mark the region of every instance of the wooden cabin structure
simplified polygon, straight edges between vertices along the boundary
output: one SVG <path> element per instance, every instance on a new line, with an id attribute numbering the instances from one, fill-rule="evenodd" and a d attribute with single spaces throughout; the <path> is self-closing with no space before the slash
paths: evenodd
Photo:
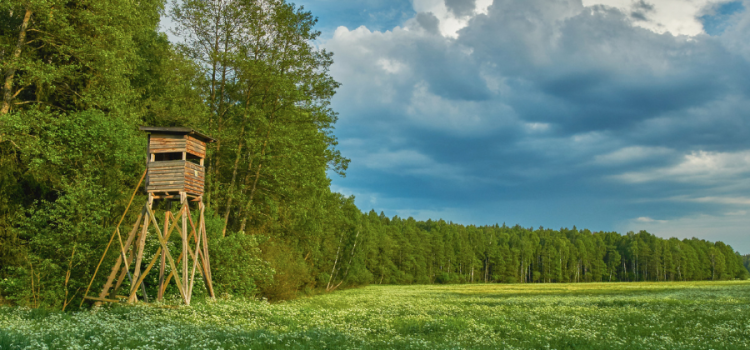
<path id="1" fill-rule="evenodd" d="M 206 145 L 216 140 L 191 128 L 179 127 L 141 127 L 140 131 L 149 132 L 146 169 L 102 256 L 86 291 L 82 302 L 90 300 L 100 304 L 104 302 L 125 302 L 132 303 L 138 301 L 139 287 L 143 298 L 147 303 L 149 299 L 144 283 L 145 277 L 159 260 L 159 274 L 156 300 L 161 301 L 168 285 L 173 279 L 185 304 L 189 306 L 197 271 L 202 276 L 210 297 L 214 297 L 206 231 L 202 198 L 204 191 Z M 145 177 L 147 200 L 125 240 L 119 229 Z M 113 243 L 119 246 L 115 263 L 98 297 L 87 295 Z M 163 226 L 159 224 L 153 210 L 154 200 L 181 201 L 181 207 L 176 215 L 172 213 L 171 204 L 165 207 Z M 144 270 L 144 251 L 149 232 L 159 241 L 159 247 Z M 173 231 L 178 232 L 181 244 L 168 244 Z M 198 219 L 194 221 L 189 202 L 197 202 Z M 130 287 L 126 296 L 118 294 L 127 277 Z M 166 275 L 168 263 L 171 271 Z M 172 257 L 172 251 L 179 254 Z"/>
<path id="2" fill-rule="evenodd" d="M 141 131 L 149 132 L 148 145 L 148 153 L 146 191 L 158 198 L 164 197 L 171 198 L 177 193 L 183 192 L 190 197 L 198 198 L 202 196 L 204 192 L 205 171 L 204 162 L 206 154 L 206 143 L 216 142 L 215 140 L 191 128 L 179 127 L 140 127 Z"/>

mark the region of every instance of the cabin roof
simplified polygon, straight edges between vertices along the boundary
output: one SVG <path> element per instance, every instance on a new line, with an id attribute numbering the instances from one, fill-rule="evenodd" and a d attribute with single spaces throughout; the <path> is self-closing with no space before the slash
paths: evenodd
<path id="1" fill-rule="evenodd" d="M 194 129 L 187 127 L 159 127 L 143 126 L 139 128 L 142 131 L 154 133 L 175 134 L 179 134 L 183 135 L 185 134 L 190 135 L 204 142 L 208 143 L 215 142 L 216 140 Z"/>

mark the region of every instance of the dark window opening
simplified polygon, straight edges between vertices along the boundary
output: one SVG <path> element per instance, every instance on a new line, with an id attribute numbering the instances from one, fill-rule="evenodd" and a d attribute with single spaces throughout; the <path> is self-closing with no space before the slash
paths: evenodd
<path id="1" fill-rule="evenodd" d="M 178 160 L 182 160 L 182 152 L 173 152 L 169 153 L 156 153 L 155 156 L 155 161 L 165 161 Z"/>
<path id="2" fill-rule="evenodd" d="M 201 165 L 200 164 L 201 158 L 197 156 L 190 153 L 187 153 L 187 160 L 195 164 Z"/>

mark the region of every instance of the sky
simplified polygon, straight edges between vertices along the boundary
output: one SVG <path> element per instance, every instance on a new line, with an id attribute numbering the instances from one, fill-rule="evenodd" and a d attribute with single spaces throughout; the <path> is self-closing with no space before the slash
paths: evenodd
<path id="1" fill-rule="evenodd" d="M 658 236 L 724 241 L 743 254 L 750 253 L 750 39 L 750 0 L 292 0 L 317 16 L 321 37 L 315 44 L 335 54 L 331 75 L 342 84 L 331 104 L 340 115 L 335 132 L 339 140 L 338 149 L 352 161 L 344 179 L 331 173 L 333 191 L 355 196 L 358 208 L 422 220 L 435 219 L 478 225 L 502 224 L 552 228 L 573 227 L 622 232 L 645 230 Z"/>
<path id="2" fill-rule="evenodd" d="M 355 197 L 359 209 L 419 219 L 442 219 L 464 224 L 501 224 L 556 228 L 577 226 L 597 231 L 648 231 L 660 237 L 697 238 L 724 241 L 743 254 L 750 253 L 750 42 L 750 1 L 674 0 L 295 0 L 319 18 L 319 46 L 335 53 L 331 74 L 342 85 L 332 103 L 340 117 L 335 130 L 342 153 L 352 160 L 345 178 L 332 175 L 332 189 Z"/>

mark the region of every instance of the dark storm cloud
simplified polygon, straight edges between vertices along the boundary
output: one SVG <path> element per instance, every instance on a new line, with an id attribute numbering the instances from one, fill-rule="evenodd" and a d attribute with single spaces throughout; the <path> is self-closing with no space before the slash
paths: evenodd
<path id="1" fill-rule="evenodd" d="M 641 21 L 647 21 L 648 19 L 647 17 L 649 13 L 654 12 L 654 5 L 648 3 L 643 0 L 640 0 L 633 5 L 633 10 L 630 15 L 633 19 Z"/>
<path id="2" fill-rule="evenodd" d="M 680 218 L 707 214 L 717 223 L 747 198 L 750 204 L 750 186 L 745 180 L 750 174 L 750 41 L 750 16 L 742 8 L 723 17 L 722 33 L 689 37 L 656 32 L 633 25 L 636 20 L 649 19 L 655 5 L 640 0 L 628 12 L 602 6 L 583 7 L 580 1 L 496 0 L 487 13 L 473 17 L 454 39 L 438 35 L 441 23 L 433 13 L 421 13 L 385 34 L 364 29 L 343 30 L 325 45 L 336 54 L 332 75 L 344 84 L 333 104 L 342 116 L 337 127 L 341 150 L 353 160 L 346 180 L 333 182 L 359 195 L 358 204 L 364 209 L 391 210 L 482 224 L 506 221 L 511 224 L 591 227 L 595 229 L 616 229 L 619 222 L 639 218 L 643 223 L 682 222 Z M 459 2 L 446 1 L 447 9 L 460 16 Z"/>
<path id="3" fill-rule="evenodd" d="M 562 113 L 531 115 L 529 119 L 554 123 L 571 132 L 623 128 L 670 111 L 682 110 L 704 104 L 726 94 L 738 84 L 744 84 L 738 73 L 748 71 L 747 62 L 730 54 L 717 42 L 706 37 L 694 38 L 675 37 L 670 34 L 657 34 L 645 29 L 633 27 L 624 15 L 615 9 L 599 8 L 551 21 L 529 21 L 511 14 L 515 11 L 495 5 L 488 16 L 479 18 L 461 32 L 460 43 L 475 49 L 475 56 L 480 63 L 497 63 L 494 69 L 501 76 L 522 79 L 532 85 L 532 92 L 546 95 L 552 104 L 563 104 Z M 549 17 L 544 8 L 540 6 L 527 9 L 527 15 L 536 18 Z M 488 33 L 511 33 L 503 36 L 489 36 Z"/>
<path id="4" fill-rule="evenodd" d="M 458 17 L 468 16 L 468 15 L 472 14 L 476 7 L 476 0 L 445 0 L 445 4 L 448 9 L 454 14 Z"/>
<path id="5" fill-rule="evenodd" d="M 429 33 L 437 35 L 439 32 L 439 21 L 437 17 L 433 14 L 429 12 L 425 13 L 426 12 L 422 12 L 417 14 L 416 19 L 422 28 Z"/>

